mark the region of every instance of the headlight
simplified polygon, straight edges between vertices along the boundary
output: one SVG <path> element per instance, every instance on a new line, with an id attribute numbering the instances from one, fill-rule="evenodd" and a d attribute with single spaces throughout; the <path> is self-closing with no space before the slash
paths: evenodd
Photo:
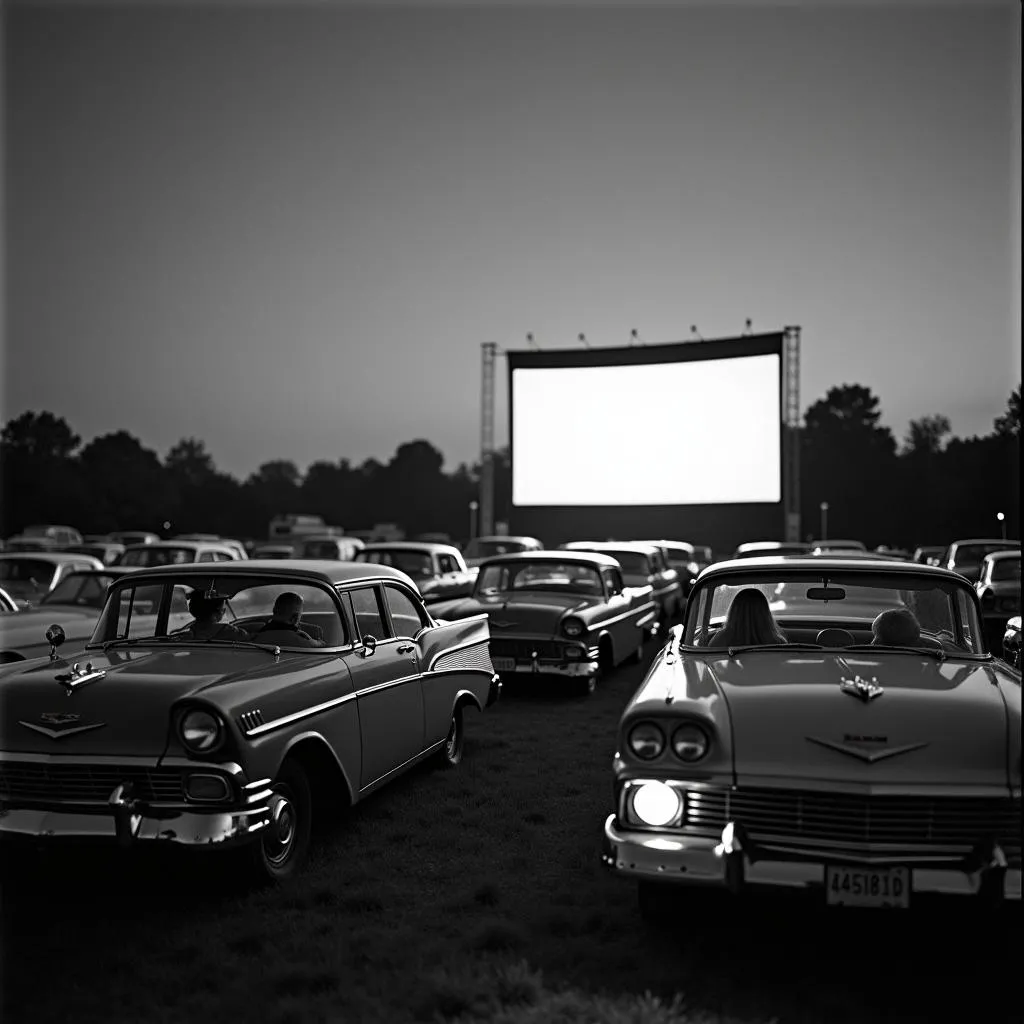
<path id="1" fill-rule="evenodd" d="M 178 720 L 178 733 L 182 743 L 188 750 L 198 753 L 207 753 L 217 748 L 224 738 L 223 726 L 220 720 L 210 712 L 199 709 L 193 709 L 183 713 Z"/>
<path id="2" fill-rule="evenodd" d="M 664 826 L 677 821 L 683 808 L 680 794 L 667 784 L 658 781 L 644 782 L 632 791 L 632 806 L 634 814 L 643 823 L 652 826 Z"/>
<path id="3" fill-rule="evenodd" d="M 638 757 L 645 760 L 651 760 L 657 757 L 663 752 L 665 745 L 665 738 L 661 729 L 653 723 L 642 723 L 632 728 L 628 736 L 628 745 L 631 751 Z"/>
<path id="4" fill-rule="evenodd" d="M 562 631 L 565 636 L 572 637 L 578 637 L 584 632 L 585 628 L 584 624 L 579 618 L 567 618 L 562 624 Z"/>
<path id="5" fill-rule="evenodd" d="M 685 724 L 675 730 L 672 736 L 672 749 L 679 759 L 686 762 L 694 762 L 706 756 L 710 745 L 708 734 L 699 726 L 695 724 Z"/>

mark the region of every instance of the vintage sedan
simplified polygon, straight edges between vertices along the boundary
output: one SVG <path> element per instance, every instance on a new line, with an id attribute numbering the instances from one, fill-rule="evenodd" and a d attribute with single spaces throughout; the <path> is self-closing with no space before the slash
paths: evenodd
<path id="1" fill-rule="evenodd" d="M 541 676 L 567 681 L 581 696 L 594 693 L 599 676 L 626 660 L 640 661 L 644 644 L 658 629 L 657 608 L 650 585 L 632 586 L 625 582 L 619 564 L 611 557 L 589 552 L 545 551 L 510 554 L 483 562 L 471 596 L 467 598 L 430 606 L 436 617 L 453 620 L 486 613 L 490 618 L 492 663 L 499 674 Z"/>
<path id="2" fill-rule="evenodd" d="M 57 586 L 68 574 L 77 570 L 88 569 L 102 570 L 105 565 L 98 559 L 87 554 L 42 551 L 28 553 L 10 552 L 0 553 L 0 585 L 24 607 L 34 605 Z"/>
<path id="3" fill-rule="evenodd" d="M 985 650 L 977 596 L 965 579 L 947 570 L 907 562 L 765 558 L 720 563 L 704 571 L 691 595 L 684 623 L 676 628 L 621 717 L 613 768 L 615 805 L 604 827 L 604 862 L 614 873 L 638 881 L 641 912 L 656 918 L 688 887 L 718 887 L 739 894 L 762 887 L 802 890 L 822 904 L 906 908 L 927 894 L 961 895 L 984 905 L 1021 899 L 1021 675 Z M 747 643 L 737 614 L 721 647 L 717 637 L 738 595 L 751 590 L 742 607 L 766 603 L 767 628 L 783 632 Z M 873 643 L 873 621 L 885 611 L 878 636 L 886 643 Z"/>
<path id="4" fill-rule="evenodd" d="M 610 556 L 619 562 L 626 584 L 635 587 L 651 586 L 658 609 L 658 615 L 661 626 L 666 631 L 683 610 L 685 600 L 679 572 L 670 566 L 657 543 L 643 542 L 609 541 L 605 542 L 575 541 L 562 545 L 563 550 L 598 552 Z"/>
<path id="5" fill-rule="evenodd" d="M 391 565 L 405 572 L 414 579 L 424 600 L 428 603 L 468 596 L 472 592 L 479 567 L 471 569 L 467 566 L 459 549 L 447 543 L 395 541 L 368 544 L 355 554 L 354 561 Z"/>
<path id="6" fill-rule="evenodd" d="M 796 541 L 748 541 L 738 545 L 732 555 L 733 559 L 760 557 L 775 555 L 801 555 L 810 554 L 812 550 L 812 544 Z"/>
<path id="7" fill-rule="evenodd" d="M 466 563 L 471 568 L 479 566 L 485 559 L 511 553 L 543 550 L 543 543 L 535 537 L 522 535 L 494 535 L 472 538 L 467 544 L 464 553 Z"/>
<path id="8" fill-rule="evenodd" d="M 964 576 L 973 583 L 979 579 L 982 563 L 986 555 L 1003 550 L 1020 550 L 1020 540 L 981 538 L 955 540 L 945 551 L 939 564 Z"/>
<path id="9" fill-rule="evenodd" d="M 1001 628 L 1007 619 L 1021 612 L 1021 553 L 1018 549 L 990 553 L 983 559 L 976 588 L 981 604 L 982 614 L 986 621 L 993 620 Z"/>
<path id="10" fill-rule="evenodd" d="M 48 593 L 41 598 L 36 606 L 23 610 L 18 617 L 0 625 L 0 664 L 31 659 L 46 655 L 51 647 L 45 636 L 48 626 L 58 621 L 64 630 L 67 642 L 73 646 L 80 647 L 89 641 L 104 606 L 108 587 L 131 569 L 107 567 L 103 569 L 84 569 L 70 572 Z M 176 611 L 185 613 L 182 625 L 189 619 L 185 602 L 182 598 Z"/>
<path id="11" fill-rule="evenodd" d="M 329 562 L 234 561 L 136 570 L 115 582 L 87 647 L 62 657 L 59 619 L 47 633 L 55 646 L 50 657 L 0 667 L 0 840 L 56 843 L 65 838 L 236 851 L 246 869 L 263 881 L 280 881 L 298 871 L 307 853 L 313 814 L 330 814 L 354 805 L 424 758 L 452 767 L 464 756 L 464 709 L 487 707 L 497 699 L 501 684 L 490 664 L 486 615 L 440 625 L 429 615 L 407 575 L 388 567 Z M 176 628 L 174 602 L 183 593 L 203 621 Z M 225 639 L 203 639 L 211 614 Z"/>
<path id="12" fill-rule="evenodd" d="M 181 564 L 241 560 L 246 557 L 244 551 L 241 555 L 233 546 L 220 541 L 190 540 L 181 540 L 153 541 L 146 543 L 128 546 L 113 564 L 126 567 L 152 567 Z"/>

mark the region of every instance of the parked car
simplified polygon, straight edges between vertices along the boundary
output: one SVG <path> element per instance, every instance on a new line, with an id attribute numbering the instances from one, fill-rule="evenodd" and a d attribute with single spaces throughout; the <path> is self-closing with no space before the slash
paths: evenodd
<path id="1" fill-rule="evenodd" d="M 236 549 L 219 541 L 168 540 L 128 546 L 113 565 L 129 567 L 153 567 L 165 565 L 179 565 L 194 562 L 218 562 L 240 560 Z"/>
<path id="2" fill-rule="evenodd" d="M 651 586 L 658 609 L 658 619 L 663 630 L 667 631 L 671 623 L 681 614 L 685 599 L 679 573 L 669 565 L 659 547 L 653 543 L 643 542 L 610 541 L 605 542 L 575 541 L 562 545 L 563 550 L 582 551 L 586 550 L 598 552 L 616 559 L 620 565 L 626 585 L 634 587 Z"/>
<path id="3" fill-rule="evenodd" d="M 42 551 L 25 553 L 7 552 L 0 554 L 0 585 L 22 606 L 34 604 L 56 587 L 67 574 L 80 569 L 103 569 L 103 563 L 94 557 L 83 554 Z"/>
<path id="4" fill-rule="evenodd" d="M 1021 551 L 1017 549 L 989 553 L 983 558 L 976 587 L 986 625 L 993 623 L 1001 629 L 1006 620 L 1021 613 Z"/>
<path id="5" fill-rule="evenodd" d="M 626 660 L 638 661 L 642 656 L 644 643 L 658 630 L 657 609 L 651 585 L 630 586 L 614 558 L 592 552 L 564 551 L 512 553 L 486 560 L 481 566 L 471 596 L 430 606 L 439 619 L 458 620 L 486 613 L 490 620 L 492 664 L 500 674 L 542 676 L 563 680 L 584 696 L 594 692 L 599 676 Z"/>
<path id="6" fill-rule="evenodd" d="M 539 551 L 543 549 L 543 543 L 535 537 L 519 535 L 513 536 L 492 535 L 473 538 L 467 544 L 463 552 L 465 561 L 470 568 L 478 566 L 487 558 L 519 552 Z"/>
<path id="7" fill-rule="evenodd" d="M 668 540 L 652 540 L 643 542 L 657 545 L 662 551 L 669 566 L 677 571 L 684 597 L 689 593 L 691 581 L 708 565 L 714 561 L 710 547 L 693 545 L 687 542 Z"/>
<path id="8" fill-rule="evenodd" d="M 804 542 L 754 541 L 741 543 L 733 553 L 732 558 L 736 559 L 780 555 L 803 555 L 810 554 L 812 550 L 812 545 Z"/>
<path id="9" fill-rule="evenodd" d="M 287 544 L 257 544 L 252 547 L 249 557 L 256 559 L 291 559 L 295 557 L 293 545 Z"/>
<path id="10" fill-rule="evenodd" d="M 478 569 L 471 569 L 467 566 L 459 549 L 447 543 L 411 542 L 369 543 L 355 554 L 354 561 L 391 565 L 408 574 L 416 583 L 422 597 L 427 603 L 467 596 L 472 592 Z"/>
<path id="11" fill-rule="evenodd" d="M 0 663 L 28 660 L 46 655 L 50 647 L 45 635 L 49 625 L 59 621 L 70 645 L 78 647 L 88 642 L 104 605 L 108 588 L 112 582 L 132 570 L 108 567 L 100 569 L 75 570 L 64 576 L 59 583 L 34 606 L 23 611 L 0 628 Z M 190 620 L 185 599 L 181 597 L 174 610 L 185 615 L 173 623 L 182 626 Z"/>
<path id="12" fill-rule="evenodd" d="M 295 564 L 278 561 L 232 560 L 215 565 L 193 563 L 132 571 L 113 583 L 89 644 L 63 657 L 60 623 L 47 631 L 54 647 L 51 658 L 0 667 L 0 686 L 5 712 L 0 728 L 0 839 L 56 843 L 73 838 L 142 846 L 193 847 L 240 852 L 245 868 L 261 881 L 284 880 L 299 871 L 307 853 L 313 816 L 343 810 L 368 796 L 413 765 L 428 758 L 452 767 L 464 756 L 464 709 L 489 707 L 499 697 L 500 681 L 490 665 L 486 615 L 441 625 L 429 615 L 408 576 L 389 567 L 330 562 Z M 168 630 L 165 620 L 178 593 L 197 595 L 250 636 L 249 640 L 196 640 Z M 322 642 L 283 624 L 265 633 L 277 598 L 286 591 L 304 599 L 298 627 L 322 635 Z"/>
<path id="13" fill-rule="evenodd" d="M 113 531 L 107 536 L 110 541 L 122 544 L 126 547 L 156 542 L 161 539 L 158 534 L 146 531 Z"/>
<path id="14" fill-rule="evenodd" d="M 677 627 L 621 716 L 613 768 L 615 805 L 604 826 L 604 864 L 618 875 L 638 882 L 641 913 L 658 918 L 688 886 L 710 886 L 740 894 L 763 887 L 805 891 L 822 904 L 905 908 L 925 893 L 961 895 L 979 905 L 1021 899 L 1021 676 L 985 650 L 977 594 L 963 578 L 948 570 L 900 561 L 765 558 L 720 563 L 705 570 L 689 600 L 685 623 Z M 773 642 L 715 646 L 715 637 L 738 594 L 751 589 L 764 595 L 787 643 Z M 921 628 L 919 638 L 896 646 L 872 644 L 872 622 L 884 610 L 905 621 L 910 611 Z"/>
<path id="15" fill-rule="evenodd" d="M 199 541 L 222 544 L 234 550 L 238 559 L 247 559 L 249 555 L 245 545 L 241 540 L 223 537 L 215 534 L 197 533 L 176 535 L 172 540 L 177 541 Z"/>
<path id="16" fill-rule="evenodd" d="M 125 545 L 116 542 L 94 541 L 71 546 L 67 550 L 72 553 L 86 554 L 96 558 L 106 565 L 112 564 L 125 551 Z"/>
<path id="17" fill-rule="evenodd" d="M 946 545 L 926 545 L 917 547 L 911 556 L 913 561 L 923 564 L 936 565 L 940 564 L 940 560 L 946 549 Z"/>
<path id="18" fill-rule="evenodd" d="M 1020 549 L 1020 540 L 981 539 L 966 539 L 956 541 L 949 545 L 940 562 L 947 568 L 957 572 L 972 582 L 976 582 L 979 577 L 982 563 L 986 555 L 1003 550 Z"/>
<path id="19" fill-rule="evenodd" d="M 855 551 L 866 552 L 868 547 L 862 542 L 857 540 L 843 539 L 822 539 L 812 541 L 812 548 L 819 553 L 838 553 L 846 551 Z"/>
<path id="20" fill-rule="evenodd" d="M 304 537 L 296 546 L 296 557 L 302 559 L 325 559 L 347 561 L 352 561 L 364 546 L 364 542 L 357 538 L 345 536 Z"/>
<path id="21" fill-rule="evenodd" d="M 64 525 L 33 525 L 27 527 L 19 534 L 6 539 L 5 551 L 63 551 L 69 546 L 83 543 L 83 538 L 78 530 Z"/>

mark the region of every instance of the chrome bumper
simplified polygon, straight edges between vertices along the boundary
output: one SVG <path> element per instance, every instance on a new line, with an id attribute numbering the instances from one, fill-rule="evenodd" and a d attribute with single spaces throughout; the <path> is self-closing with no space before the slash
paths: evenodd
<path id="1" fill-rule="evenodd" d="M 807 889 L 825 887 L 825 854 L 818 861 L 755 848 L 753 844 L 729 837 L 692 836 L 620 829 L 613 813 L 605 821 L 602 862 L 617 874 L 641 880 L 687 885 L 717 886 L 737 893 L 762 887 Z M 989 897 L 996 901 L 1021 901 L 1021 863 L 1008 864 L 997 847 L 990 855 L 967 858 L 961 863 L 914 864 L 912 860 L 903 862 L 910 870 L 912 893 Z"/>
<path id="2" fill-rule="evenodd" d="M 516 660 L 514 669 L 501 669 L 501 675 L 538 675 L 577 679 L 594 677 L 598 672 L 599 666 L 596 661 L 583 660 L 568 662 L 548 662 L 537 660 L 528 661 Z"/>

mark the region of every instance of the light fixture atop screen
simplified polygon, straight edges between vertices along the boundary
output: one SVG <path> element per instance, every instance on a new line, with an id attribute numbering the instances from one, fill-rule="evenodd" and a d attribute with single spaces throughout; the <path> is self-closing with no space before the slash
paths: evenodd
<path id="1" fill-rule="evenodd" d="M 752 334 L 752 319 L 748 317 L 745 321 L 744 335 L 748 336 Z"/>
<path id="2" fill-rule="evenodd" d="M 634 344 L 641 345 L 645 344 L 639 339 L 638 328 L 633 328 L 630 332 L 630 339 L 629 344 L 631 348 Z"/>
<path id="3" fill-rule="evenodd" d="M 528 345 L 533 348 L 539 350 L 539 347 L 535 340 L 534 334 L 531 332 L 526 333 L 526 340 Z"/>
<path id="4" fill-rule="evenodd" d="M 705 340 L 700 333 L 696 325 L 691 325 L 691 332 L 695 339 L 701 341 Z"/>
<path id="5" fill-rule="evenodd" d="M 587 348 L 591 347 L 584 333 L 580 332 L 578 335 L 578 341 L 582 344 Z"/>

